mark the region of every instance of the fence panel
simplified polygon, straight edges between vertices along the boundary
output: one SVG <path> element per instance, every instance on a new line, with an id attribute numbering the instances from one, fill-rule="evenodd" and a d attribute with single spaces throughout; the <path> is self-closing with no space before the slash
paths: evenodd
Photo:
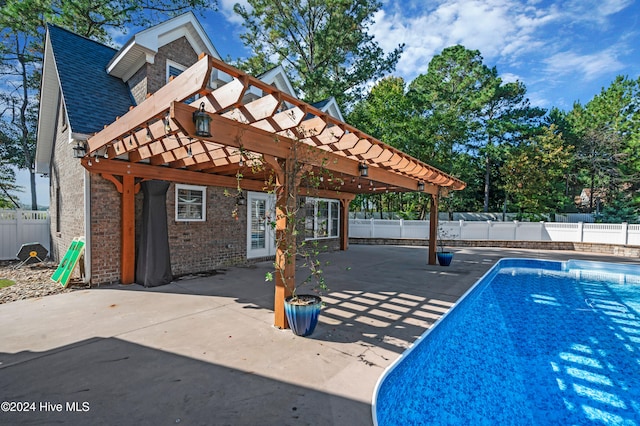
<path id="1" fill-rule="evenodd" d="M 581 224 L 575 223 L 544 223 L 544 227 L 546 232 L 547 240 L 565 242 L 581 242 Z"/>
<path id="2" fill-rule="evenodd" d="M 488 222 L 470 222 L 464 221 L 460 227 L 460 239 L 471 240 L 484 240 L 488 239 L 489 226 Z"/>
<path id="3" fill-rule="evenodd" d="M 488 221 L 482 222 L 462 221 L 439 221 L 441 239 L 486 240 L 548 241 L 571 242 L 583 242 L 615 244 L 640 245 L 640 224 L 600 224 L 578 223 L 530 222 L 496 222 Z M 429 221 L 386 220 L 372 219 L 363 220 L 351 219 L 349 225 L 349 236 L 365 238 L 422 238 L 427 239 L 429 234 Z"/>
<path id="4" fill-rule="evenodd" d="M 401 238 L 401 220 L 375 220 L 374 234 L 373 237 L 378 238 Z"/>
<path id="5" fill-rule="evenodd" d="M 640 246 L 640 225 L 638 224 L 631 224 L 633 225 L 628 225 L 628 239 L 627 244 L 632 245 L 636 245 Z"/>
<path id="6" fill-rule="evenodd" d="M 624 244 L 626 236 L 622 234 L 623 228 L 623 224 L 584 224 L 583 237 L 583 242 L 598 243 Z"/>
<path id="7" fill-rule="evenodd" d="M 403 222 L 404 228 L 402 234 L 402 238 L 406 238 L 427 239 L 429 234 L 429 221 L 410 220 L 406 220 Z"/>
<path id="8" fill-rule="evenodd" d="M 10 210 L 0 210 L 0 260 L 16 259 L 16 254 L 23 244 L 37 242 L 43 245 L 48 250 L 50 250 L 50 235 L 49 216 L 48 212 L 44 211 Z"/>

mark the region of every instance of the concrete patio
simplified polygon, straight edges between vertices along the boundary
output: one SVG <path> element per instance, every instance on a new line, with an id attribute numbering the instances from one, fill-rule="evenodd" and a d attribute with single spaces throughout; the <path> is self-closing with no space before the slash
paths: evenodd
<path id="1" fill-rule="evenodd" d="M 167 286 L 145 289 L 137 285 L 104 287 L 0 305 L 0 387 L 3 401 L 33 402 L 30 412 L 0 412 L 0 424 L 123 424 L 272 425 L 371 425 L 371 398 L 380 374 L 417 338 L 457 301 L 500 257 L 524 257 L 563 260 L 572 258 L 620 262 L 638 262 L 634 259 L 573 252 L 473 248 L 459 249 L 450 268 L 426 265 L 427 251 L 424 247 L 351 245 L 348 251 L 323 255 L 331 263 L 324 271 L 331 290 L 324 298 L 327 304 L 315 333 L 306 339 L 273 327 L 273 284 L 263 281 L 271 263 L 265 262 L 249 268 L 231 268 L 216 275 L 179 280 Z"/>

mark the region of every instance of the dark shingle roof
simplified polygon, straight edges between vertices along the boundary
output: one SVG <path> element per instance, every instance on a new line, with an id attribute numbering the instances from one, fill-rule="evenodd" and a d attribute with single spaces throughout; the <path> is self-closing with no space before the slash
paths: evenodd
<path id="1" fill-rule="evenodd" d="M 115 121 L 116 117 L 124 115 L 135 102 L 126 84 L 121 79 L 108 75 L 106 71 L 106 66 L 115 54 L 116 50 L 95 41 L 83 37 L 61 28 L 53 25 L 48 25 L 49 34 L 69 119 L 69 123 L 73 132 L 89 134 L 100 131 L 104 126 Z"/>
<path id="2" fill-rule="evenodd" d="M 312 103 L 310 104 L 314 107 L 321 110 L 331 101 L 331 98 L 327 98 L 327 99 Z"/>

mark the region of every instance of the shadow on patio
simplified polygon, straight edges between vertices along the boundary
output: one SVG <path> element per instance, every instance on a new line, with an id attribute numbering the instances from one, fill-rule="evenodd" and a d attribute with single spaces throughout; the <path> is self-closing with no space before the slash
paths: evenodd
<path id="1" fill-rule="evenodd" d="M 156 425 L 179 424 L 237 425 L 332 424 L 346 424 L 345 414 L 362 418 L 362 424 L 370 424 L 370 406 L 364 403 L 218 364 L 214 364 L 129 342 L 116 338 L 93 338 L 37 354 L 0 354 L 3 360 L 8 361 L 2 368 L 2 381 L 0 388 L 4 401 L 18 401 L 34 403 L 29 412 L 1 412 L 0 417 L 3 424 L 117 424 Z M 290 381 L 297 380 L 293 371 Z"/>

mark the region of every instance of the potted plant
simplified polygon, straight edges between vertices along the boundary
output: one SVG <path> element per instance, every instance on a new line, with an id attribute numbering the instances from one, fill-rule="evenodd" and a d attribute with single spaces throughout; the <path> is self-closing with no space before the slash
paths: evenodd
<path id="1" fill-rule="evenodd" d="M 267 272 L 264 281 L 280 283 L 285 289 L 284 311 L 289 326 L 296 335 L 305 336 L 312 334 L 317 324 L 321 308 L 323 304 L 320 296 L 327 288 L 319 255 L 328 248 L 313 240 L 305 240 L 304 231 L 306 207 L 306 199 L 298 196 L 299 186 L 305 187 L 307 194 L 313 194 L 313 190 L 322 187 L 333 186 L 338 191 L 342 181 L 323 167 L 312 168 L 308 165 L 310 156 L 315 154 L 303 142 L 297 140 L 292 146 L 289 158 L 283 159 L 252 155 L 241 148 L 238 153 L 243 159 L 244 167 L 250 167 L 253 173 L 266 173 L 265 190 L 275 195 L 276 201 L 276 213 L 268 223 L 276 244 L 277 250 L 273 271 Z M 241 193 L 242 166 L 236 176 L 238 183 L 236 194 L 226 194 L 238 198 Z M 304 271 L 308 274 L 304 280 L 295 280 L 295 273 Z M 308 295 L 300 292 L 303 287 L 312 290 Z M 231 213 L 237 218 L 237 208 Z M 323 161 L 315 159 L 313 163 L 317 164 Z"/>
<path id="2" fill-rule="evenodd" d="M 438 223 L 438 243 L 439 249 L 436 254 L 439 265 L 444 266 L 449 266 L 453 259 L 454 253 L 449 250 L 445 250 L 445 239 L 449 239 L 450 237 L 448 230 L 443 227 L 442 224 Z"/>

